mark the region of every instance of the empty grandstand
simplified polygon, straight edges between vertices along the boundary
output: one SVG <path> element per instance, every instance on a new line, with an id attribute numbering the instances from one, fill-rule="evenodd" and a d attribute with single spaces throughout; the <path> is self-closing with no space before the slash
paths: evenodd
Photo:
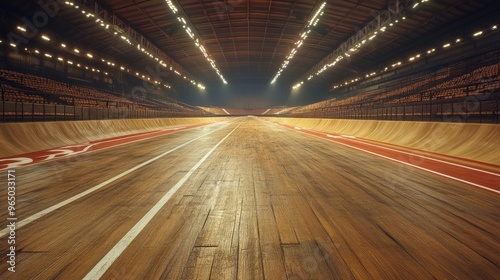
<path id="1" fill-rule="evenodd" d="M 497 50 L 468 60 L 463 60 L 457 63 L 441 68 L 433 64 L 433 71 L 428 71 L 428 66 L 418 71 L 411 69 L 401 77 L 392 77 L 381 82 L 377 76 L 372 77 L 364 82 L 353 83 L 348 89 L 337 88 L 330 93 L 339 96 L 330 99 L 290 110 L 287 115 L 292 116 L 346 118 L 363 119 L 437 121 L 453 121 L 457 119 L 466 122 L 476 122 L 499 123 L 500 77 L 499 69 L 500 61 L 500 54 Z"/>

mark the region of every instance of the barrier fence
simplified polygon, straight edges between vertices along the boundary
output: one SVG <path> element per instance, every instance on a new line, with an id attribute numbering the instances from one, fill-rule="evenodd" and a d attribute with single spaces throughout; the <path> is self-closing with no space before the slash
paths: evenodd
<path id="1" fill-rule="evenodd" d="M 500 98 L 489 97 L 491 99 L 479 100 L 444 100 L 428 102 L 423 102 L 419 104 L 401 104 L 388 106 L 366 107 L 359 105 L 348 105 L 324 108 L 319 108 L 312 112 L 292 114 L 290 117 L 325 118 L 372 120 L 413 121 L 448 122 L 483 123 L 500 124 Z M 120 108 L 80 107 L 68 105 L 44 104 L 21 102 L 7 102 L 1 102 L 0 111 L 0 118 L 2 122 L 34 122 L 38 121 L 91 120 L 122 119 L 153 118 L 180 117 L 193 117 L 198 115 L 187 112 L 179 112 Z"/>
<path id="2" fill-rule="evenodd" d="M 110 107 L 109 108 L 93 107 L 81 107 L 69 105 L 44 104 L 25 102 L 19 102 L 3 101 L 0 107 L 0 118 L 2 122 L 35 122 L 39 121 L 88 120 L 123 119 L 150 118 L 181 117 L 191 117 L 197 114 L 186 112 L 179 112 L 152 110 L 146 110 Z"/>
<path id="3" fill-rule="evenodd" d="M 377 120 L 406 121 L 454 122 L 477 123 L 487 123 L 500 124 L 500 94 L 494 94 L 482 99 L 478 97 L 455 99 L 448 99 L 406 104 L 395 104 L 364 107 L 363 104 L 318 108 L 308 112 L 290 114 L 289 117 L 325 118 L 348 119 Z"/>

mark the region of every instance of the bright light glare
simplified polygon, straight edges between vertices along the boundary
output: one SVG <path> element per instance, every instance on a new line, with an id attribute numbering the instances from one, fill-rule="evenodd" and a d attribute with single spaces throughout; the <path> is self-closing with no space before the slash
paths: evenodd
<path id="1" fill-rule="evenodd" d="M 285 59 L 280 68 L 270 83 L 270 84 L 274 84 L 277 80 L 284 70 L 289 64 L 296 54 L 298 50 L 303 44 L 306 39 L 314 26 L 316 26 L 319 21 L 320 17 L 324 14 L 324 9 L 327 3 L 328 2 L 323 2 L 313 16 L 308 22 L 308 24 L 304 32 L 299 35 L 299 39 L 295 43 L 296 47 L 294 47 Z"/>

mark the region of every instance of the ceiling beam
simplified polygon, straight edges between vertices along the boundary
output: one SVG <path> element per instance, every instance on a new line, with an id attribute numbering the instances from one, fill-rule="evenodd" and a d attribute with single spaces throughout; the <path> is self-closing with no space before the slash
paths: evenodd
<path id="1" fill-rule="evenodd" d="M 227 82 L 224 77 L 224 76 L 219 69 L 216 62 L 208 51 L 206 50 L 205 45 L 201 39 L 201 37 L 194 26 L 190 21 L 182 6 L 175 0 L 167 0 L 168 5 L 173 12 L 177 15 L 177 19 L 184 24 L 183 28 L 189 35 L 193 42 L 197 42 L 197 46 L 203 54 L 206 59 L 210 64 L 210 65 L 220 78 L 225 85 Z"/>
<path id="2" fill-rule="evenodd" d="M 376 17 L 339 46 L 338 48 L 329 54 L 300 77 L 294 84 L 297 86 L 317 76 L 343 59 L 350 59 L 351 54 L 353 54 L 364 44 L 375 37 L 383 27 L 388 27 L 390 23 L 401 17 L 410 9 L 422 2 L 428 2 L 425 0 L 397 0 L 390 2 L 386 10 L 380 11 Z"/>
<path id="3" fill-rule="evenodd" d="M 77 0 L 80 4 L 93 11 L 94 14 L 98 16 L 103 20 L 114 25 L 114 29 L 105 30 L 112 36 L 114 36 L 113 31 L 117 31 L 130 39 L 135 48 L 139 44 L 152 55 L 158 58 L 165 63 L 169 69 L 172 68 L 172 71 L 179 71 L 182 75 L 187 77 L 191 80 L 198 80 L 190 73 L 146 38 L 143 35 L 136 31 L 125 22 L 120 19 L 113 13 L 106 10 L 99 5 L 96 0 Z"/>

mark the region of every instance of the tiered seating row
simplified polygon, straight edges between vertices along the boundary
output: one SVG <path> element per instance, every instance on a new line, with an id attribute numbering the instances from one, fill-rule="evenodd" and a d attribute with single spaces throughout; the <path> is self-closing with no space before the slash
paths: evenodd
<path id="1" fill-rule="evenodd" d="M 95 89 L 73 86 L 53 80 L 29 74 L 21 73 L 13 71 L 0 69 L 0 76 L 7 80 L 12 81 L 38 91 L 63 96 L 70 96 L 74 98 L 63 97 L 63 100 L 69 102 L 74 100 L 75 106 L 91 106 L 106 107 L 106 102 L 98 102 L 96 101 L 92 102 L 87 99 L 91 99 L 111 101 L 125 103 L 131 103 L 131 101 L 125 98 L 102 92 Z M 127 105 L 123 103 L 122 107 L 127 107 Z"/>
<path id="2" fill-rule="evenodd" d="M 46 103 L 46 100 L 42 97 L 38 95 L 32 94 L 27 94 L 23 92 L 18 90 L 11 86 L 6 84 L 2 84 L 3 101 L 25 102 L 36 103 Z"/>
<path id="3" fill-rule="evenodd" d="M 442 72 L 438 75 L 429 74 L 423 77 L 409 85 L 405 85 L 388 90 L 383 87 L 369 90 L 355 96 L 339 99 L 334 98 L 297 108 L 288 112 L 291 115 L 304 115 L 312 113 L 324 113 L 326 117 L 329 112 L 333 112 L 341 110 L 372 108 L 383 105 L 412 104 L 437 100 L 462 98 L 468 96 L 479 95 L 500 90 L 500 63 L 495 63 L 490 65 L 480 67 L 470 72 L 450 79 L 448 74 Z"/>
<path id="4" fill-rule="evenodd" d="M 2 83 L 3 101 L 53 104 L 70 105 L 81 107 L 118 108 L 140 110 L 156 110 L 167 111 L 180 114 L 201 115 L 205 115 L 204 111 L 190 108 L 177 103 L 161 99 L 149 100 L 142 98 L 132 96 L 125 96 L 118 94 L 114 94 L 90 88 L 72 85 L 38 76 L 4 69 L 0 69 L 0 77 L 6 80 L 20 85 L 34 92 L 39 92 L 39 94 L 26 93 L 23 89 L 16 88 L 6 83 Z M 47 100 L 43 97 L 48 94 L 52 96 L 51 100 Z"/>

